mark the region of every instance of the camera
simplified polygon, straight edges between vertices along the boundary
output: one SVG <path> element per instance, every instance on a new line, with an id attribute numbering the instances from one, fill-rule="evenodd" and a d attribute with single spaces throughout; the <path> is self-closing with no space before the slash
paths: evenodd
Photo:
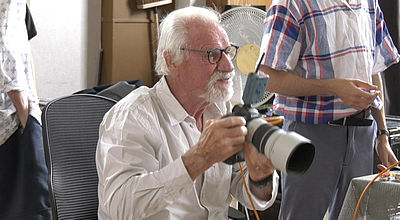
<path id="1" fill-rule="evenodd" d="M 246 137 L 246 141 L 253 143 L 257 150 L 263 154 L 272 162 L 273 166 L 279 170 L 289 174 L 292 173 L 301 174 L 307 171 L 313 160 L 315 151 L 314 147 L 308 139 L 294 132 L 286 132 L 278 127 L 276 126 L 272 126 L 262 118 L 257 109 L 247 105 L 235 105 L 230 116 L 241 116 L 245 118 L 248 132 Z M 227 159 L 225 162 L 229 164 L 233 164 L 237 162 L 244 161 L 243 153 L 241 152 Z"/>
<path id="2" fill-rule="evenodd" d="M 315 149 L 310 140 L 294 132 L 287 132 L 276 126 L 272 126 L 267 122 L 264 119 L 257 109 L 253 108 L 252 104 L 260 101 L 264 96 L 269 78 L 261 76 L 255 73 L 250 73 L 247 78 L 245 87 L 242 99 L 243 99 L 244 104 L 235 105 L 232 110 L 232 113 L 226 116 L 242 116 L 246 121 L 246 125 L 248 132 L 246 137 L 246 141 L 250 142 L 256 147 L 258 151 L 266 156 L 272 163 L 275 168 L 287 174 L 302 174 L 306 172 L 314 160 Z M 237 162 L 244 161 L 243 152 L 239 152 L 226 160 L 225 163 L 229 164 L 233 164 Z M 257 71 L 259 66 L 258 64 Z"/>

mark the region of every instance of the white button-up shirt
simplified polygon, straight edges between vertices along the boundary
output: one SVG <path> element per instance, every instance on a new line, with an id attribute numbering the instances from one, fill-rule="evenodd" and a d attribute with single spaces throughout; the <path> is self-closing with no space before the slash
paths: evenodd
<path id="1" fill-rule="evenodd" d="M 251 207 L 245 192 L 238 167 L 220 163 L 215 164 L 193 182 L 190 177 L 182 161 L 181 156 L 197 143 L 201 133 L 197 128 L 195 119 L 186 112 L 170 91 L 164 77 L 153 88 L 141 87 L 132 92 L 118 103 L 106 114 L 100 127 L 100 134 L 96 156 L 97 167 L 99 178 L 99 219 L 142 219 L 155 220 L 178 219 L 227 219 L 228 207 L 231 201 L 231 195 L 246 206 Z M 211 104 L 204 113 L 204 121 L 224 115 L 232 108 L 229 103 Z M 273 191 L 271 200 L 267 202 L 258 200 L 252 196 L 256 209 L 263 210 L 271 206 L 276 198 L 278 186 L 278 175 L 274 172 Z M 245 175 L 248 181 L 247 171 Z"/>

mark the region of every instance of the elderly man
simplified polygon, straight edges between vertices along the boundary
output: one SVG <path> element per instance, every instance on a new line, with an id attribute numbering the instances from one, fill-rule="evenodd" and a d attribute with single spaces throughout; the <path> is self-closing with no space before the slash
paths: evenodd
<path id="1" fill-rule="evenodd" d="M 232 79 L 234 75 L 232 61 L 236 57 L 237 47 L 230 44 L 227 36 L 219 21 L 219 15 L 214 11 L 205 8 L 189 7 L 171 12 L 161 23 L 156 68 L 157 72 L 163 76 L 153 88 L 142 87 L 134 91 L 114 106 L 105 116 L 101 125 L 96 158 L 99 181 L 99 219 L 227 219 L 227 214 L 232 195 L 244 205 L 250 207 L 249 199 L 246 195 L 237 164 L 233 166 L 222 162 L 239 151 L 244 152 L 247 167 L 244 173 L 249 186 L 255 208 L 263 210 L 272 205 L 277 195 L 278 177 L 269 160 L 257 151 L 252 144 L 244 142 L 247 131 L 243 117 L 234 117 L 220 118 L 231 111 L 231 105 L 228 101 L 233 94 Z"/>

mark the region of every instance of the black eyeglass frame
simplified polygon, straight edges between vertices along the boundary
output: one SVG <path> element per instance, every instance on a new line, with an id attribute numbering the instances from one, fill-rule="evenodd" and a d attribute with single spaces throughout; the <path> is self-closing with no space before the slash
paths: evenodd
<path id="1" fill-rule="evenodd" d="M 233 57 L 230 57 L 230 61 L 233 61 L 236 57 L 238 53 L 239 47 L 239 46 L 233 44 L 229 44 L 231 45 L 223 49 L 217 48 L 213 48 L 206 50 L 200 50 L 188 48 L 180 48 L 180 50 L 187 51 L 189 51 L 201 53 L 207 53 L 207 57 L 210 64 L 215 64 L 219 62 L 221 60 L 222 56 L 222 52 L 223 52 L 227 55 L 228 55 L 232 52 L 227 50 L 229 49 L 233 50 L 231 49 L 233 48 L 235 52 Z M 214 62 L 211 61 L 211 52 L 213 51 L 219 51 L 219 58 Z"/>

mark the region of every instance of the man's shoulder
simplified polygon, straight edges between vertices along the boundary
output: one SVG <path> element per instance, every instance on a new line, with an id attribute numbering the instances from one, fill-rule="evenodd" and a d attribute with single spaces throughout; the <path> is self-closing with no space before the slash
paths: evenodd
<path id="1" fill-rule="evenodd" d="M 148 96 L 149 96 L 149 91 L 152 89 L 146 86 L 142 86 L 138 88 L 129 93 L 125 98 L 131 101 L 136 101 L 134 100 L 142 99 Z"/>
<path id="2" fill-rule="evenodd" d="M 107 113 L 105 117 L 112 122 L 117 124 L 122 127 L 128 125 L 131 127 L 138 126 L 144 128 L 151 128 L 156 121 L 155 117 L 157 109 L 155 106 L 156 104 L 151 94 L 151 88 L 145 87 L 147 86 L 143 86 L 135 90 L 130 93 L 114 105 Z"/>
<path id="3" fill-rule="evenodd" d="M 273 0 L 273 1 L 269 9 L 270 10 L 268 14 L 272 15 L 273 14 L 277 15 L 282 16 L 286 15 L 287 16 L 291 15 L 297 19 L 301 19 L 303 15 L 308 13 L 310 9 L 304 2 L 305 1 L 295 0 Z M 311 1 L 315 1 L 317 0 L 313 0 Z"/>
<path id="4" fill-rule="evenodd" d="M 288 8 L 301 5 L 304 3 L 300 0 L 273 0 L 271 4 L 271 7 L 278 6 Z"/>
<path id="5" fill-rule="evenodd" d="M 131 92 L 122 99 L 115 105 L 117 108 L 131 110 L 141 107 L 145 107 L 147 104 L 148 106 L 150 101 L 151 103 L 151 96 L 150 94 L 151 88 L 150 88 L 146 86 L 141 86 Z"/>

